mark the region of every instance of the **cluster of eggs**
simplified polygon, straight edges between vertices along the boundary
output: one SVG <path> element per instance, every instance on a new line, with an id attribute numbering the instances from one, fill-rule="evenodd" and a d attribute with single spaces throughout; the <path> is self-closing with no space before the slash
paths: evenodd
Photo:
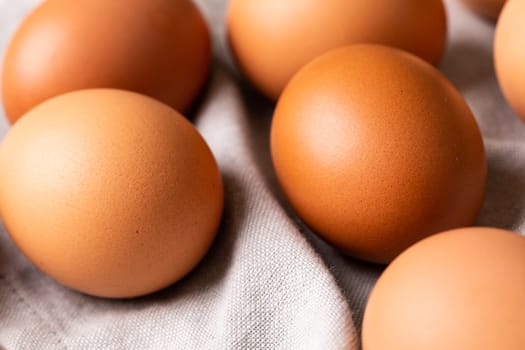
<path id="1" fill-rule="evenodd" d="M 525 349 L 525 338 L 520 331 L 525 321 L 520 294 L 525 286 L 525 238 L 497 229 L 471 228 L 482 205 L 486 186 L 487 164 L 481 132 L 465 100 L 455 87 L 436 69 L 445 48 L 448 27 L 443 0 L 333 1 L 230 0 L 226 20 L 230 47 L 240 70 L 262 94 L 277 102 L 271 127 L 271 152 L 275 171 L 283 192 L 301 219 L 325 240 L 355 258 L 389 265 L 373 290 L 364 318 L 363 339 L 364 349 Z M 210 39 L 204 20 L 191 0 L 76 0 L 47 0 L 28 16 L 15 35 L 7 51 L 3 71 L 4 107 L 13 127 L 0 148 L 0 214 L 13 240 L 35 265 L 65 285 L 88 294 L 106 297 L 132 297 L 156 291 L 181 279 L 201 260 L 214 239 L 222 212 L 223 192 L 221 177 L 213 155 L 195 128 L 182 115 L 193 105 L 207 78 L 210 64 Z M 525 47 L 520 44 L 525 27 L 525 1 L 463 0 L 477 12 L 495 20 L 501 11 L 496 31 L 495 62 L 500 85 L 515 113 L 525 119 L 525 103 L 520 90 L 525 83 Z M 497 326 L 488 331 L 482 318 L 493 319 Z"/>
<path id="2" fill-rule="evenodd" d="M 210 35 L 203 16 L 191 0 L 77 0 L 46 0 L 29 14 L 11 40 L 3 64 L 3 101 L 7 117 L 14 125 L 0 146 L 0 211 L 5 227 L 16 244 L 36 266 L 64 285 L 95 296 L 115 298 L 135 297 L 159 290 L 181 279 L 197 265 L 212 244 L 221 219 L 223 206 L 223 186 L 218 166 L 210 149 L 195 127 L 181 114 L 189 111 L 207 80 L 211 57 Z"/>
<path id="3" fill-rule="evenodd" d="M 286 196 L 301 219 L 324 239 L 350 255 L 372 262 L 390 264 L 373 289 L 364 316 L 362 345 L 365 350 L 401 349 L 525 349 L 525 339 L 520 328 L 524 323 L 522 293 L 525 287 L 525 239 L 516 234 L 501 230 L 484 228 L 466 228 L 474 223 L 484 198 L 487 164 L 481 135 L 473 115 L 461 95 L 448 80 L 431 65 L 440 62 L 446 35 L 446 15 L 442 1 L 333 1 L 328 4 L 314 1 L 283 3 L 277 0 L 255 1 L 232 0 L 228 20 L 231 47 L 243 73 L 268 98 L 278 100 L 272 123 L 271 152 L 277 177 Z M 520 90 L 525 82 L 525 49 L 521 43 L 524 30 L 525 1 L 510 0 L 498 21 L 494 55 L 499 82 L 508 101 L 518 116 L 525 118 L 525 102 Z M 495 20 L 505 4 L 503 0 L 464 0 L 474 11 Z M 486 321 L 493 320 L 489 330 Z"/>

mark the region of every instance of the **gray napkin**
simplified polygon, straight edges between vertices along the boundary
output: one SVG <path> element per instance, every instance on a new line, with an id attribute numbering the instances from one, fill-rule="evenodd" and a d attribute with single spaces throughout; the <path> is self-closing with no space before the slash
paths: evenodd
<path id="1" fill-rule="evenodd" d="M 226 204 L 223 223 L 213 248 L 196 270 L 180 283 L 151 296 L 129 301 L 108 301 L 85 296 L 62 287 L 34 268 L 15 248 L 4 231 L 0 228 L 0 348 L 13 349 L 357 349 L 359 332 L 366 298 L 382 268 L 344 256 L 317 238 L 299 222 L 279 191 L 271 166 L 268 135 L 273 106 L 258 95 L 236 73 L 227 49 L 223 23 L 225 0 L 199 0 L 199 4 L 213 29 L 216 61 L 208 89 L 193 119 L 214 152 L 225 180 Z M 477 223 L 525 232 L 525 128 L 511 112 L 498 89 L 493 70 L 492 55 L 493 25 L 474 16 L 451 0 L 447 4 L 449 12 L 449 47 L 441 69 L 465 95 L 477 118 L 484 135 L 489 161 L 489 180 L 486 201 Z M 38 0 L 0 0 L 0 52 L 4 51 L 8 38 L 26 13 Z M 0 116 L 0 139 L 7 130 L 7 122 Z"/>

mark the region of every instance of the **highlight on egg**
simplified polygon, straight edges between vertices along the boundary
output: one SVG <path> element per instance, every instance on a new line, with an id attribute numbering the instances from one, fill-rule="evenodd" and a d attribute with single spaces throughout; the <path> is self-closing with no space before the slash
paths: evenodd
<path id="1" fill-rule="evenodd" d="M 440 62 L 445 46 L 447 30 L 447 21 L 445 8 L 442 0 L 332 0 L 328 2 L 323 0 L 230 0 L 227 13 L 227 29 L 231 50 L 241 71 L 259 91 L 272 100 L 276 100 L 292 76 L 303 66 L 316 57 L 337 47 L 360 43 L 371 43 L 387 45 L 403 49 L 412 53 L 435 65 Z"/>
<path id="2" fill-rule="evenodd" d="M 111 88 L 135 91 L 155 98 L 171 106 L 182 113 L 187 112 L 195 101 L 207 79 L 211 57 L 210 35 L 204 19 L 196 5 L 190 0 L 45 0 L 27 16 L 14 35 L 7 49 L 2 75 L 3 102 L 8 119 L 13 123 L 32 108 L 50 98 L 70 91 L 92 88 Z"/>
<path id="3" fill-rule="evenodd" d="M 196 129 L 180 114 L 168 106 L 151 98 L 131 92 L 106 89 L 96 89 L 73 92 L 50 99 L 31 110 L 10 130 L 0 147 L 0 213 L 9 234 L 18 247 L 39 269 L 66 286 L 94 296 L 113 298 L 129 298 L 155 292 L 182 279 L 200 262 L 212 244 L 221 219 L 223 204 L 223 187 L 220 173 L 212 153 Z"/>
<path id="4" fill-rule="evenodd" d="M 278 101 L 271 128 L 271 152 L 275 171 L 283 192 L 301 219 L 321 237 L 349 255 L 375 263 L 388 263 L 405 249 L 417 241 L 440 231 L 473 224 L 482 205 L 485 191 L 487 168 L 484 146 L 478 126 L 465 100 L 450 82 L 433 66 L 407 52 L 384 46 L 364 44 L 336 49 L 319 57 L 304 67 L 293 78 Z"/>
<path id="5" fill-rule="evenodd" d="M 525 301 L 522 294 L 525 289 L 525 238 L 516 233 L 497 229 L 476 227 L 456 230 L 435 235 L 416 244 L 405 251 L 384 271 L 371 293 L 364 316 L 362 334 L 362 350 L 491 350 L 495 349 L 516 350 L 525 349 L 525 334 L 522 329 L 525 322 Z"/>

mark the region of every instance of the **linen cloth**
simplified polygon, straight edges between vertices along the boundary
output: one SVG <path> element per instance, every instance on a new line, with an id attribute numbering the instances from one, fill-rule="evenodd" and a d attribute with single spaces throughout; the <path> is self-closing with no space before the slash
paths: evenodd
<path id="1" fill-rule="evenodd" d="M 4 229 L 0 227 L 0 349 L 327 349 L 359 349 L 358 336 L 367 297 L 382 268 L 344 256 L 314 236 L 295 216 L 280 192 L 272 169 L 269 151 L 269 134 L 273 105 L 258 94 L 236 72 L 228 51 L 224 23 L 225 0 L 199 0 L 199 4 L 213 32 L 215 59 L 214 67 L 207 90 L 191 118 L 213 150 L 224 178 L 226 194 L 223 223 L 212 249 L 195 271 L 182 281 L 156 294 L 134 300 L 116 301 L 93 298 L 64 288 L 33 267 L 11 243 Z M 478 220 L 479 225 L 493 226 L 525 232 L 525 126 L 513 114 L 503 99 L 495 78 L 492 57 L 493 24 L 473 15 L 453 0 L 446 3 L 449 17 L 449 38 L 447 51 L 440 68 L 466 97 L 481 127 L 487 151 L 489 170 L 486 200 Z M 7 41 L 25 14 L 40 0 L 0 0 L 0 51 L 3 55 Z M 0 118 L 0 139 L 9 128 L 2 114 Z"/>

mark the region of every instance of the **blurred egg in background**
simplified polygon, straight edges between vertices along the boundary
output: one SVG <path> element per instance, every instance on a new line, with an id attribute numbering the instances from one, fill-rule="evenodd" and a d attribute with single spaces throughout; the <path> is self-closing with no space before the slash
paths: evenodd
<path id="1" fill-rule="evenodd" d="M 272 100 L 276 100 L 292 76 L 304 65 L 316 57 L 334 48 L 357 43 L 375 43 L 397 47 L 408 51 L 435 65 L 440 62 L 445 46 L 447 30 L 447 20 L 443 0 L 351 0 L 286 0 L 230 0 L 227 15 L 227 28 L 231 49 L 240 69 L 259 91 Z"/>
<path id="2" fill-rule="evenodd" d="M 3 103 L 8 119 L 13 123 L 33 107 L 50 98 L 71 91 L 90 88 L 114 88 L 134 91 L 151 96 L 171 106 L 182 113 L 186 113 L 196 99 L 208 76 L 211 54 L 210 38 L 207 26 L 199 10 L 191 0 L 129 0 L 125 1 L 89 0 L 47 0 L 34 9 L 25 19 L 13 37 L 6 53 L 2 75 Z"/>
<path id="3" fill-rule="evenodd" d="M 519 0 L 512 0 L 506 4 L 500 17 L 497 24 L 494 43 L 494 58 L 497 76 L 501 88 L 505 97 L 515 113 L 525 122 L 525 19 L 525 1 Z"/>
<path id="4" fill-rule="evenodd" d="M 525 238 L 513 232 L 488 228 L 468 228 L 441 233 L 419 242 L 402 253 L 382 274 L 372 292 L 365 313 L 363 327 L 363 350 L 492 350 L 497 349 L 520 350 L 525 348 L 525 334 L 523 330 L 525 320 L 523 292 L 525 288 Z"/>

